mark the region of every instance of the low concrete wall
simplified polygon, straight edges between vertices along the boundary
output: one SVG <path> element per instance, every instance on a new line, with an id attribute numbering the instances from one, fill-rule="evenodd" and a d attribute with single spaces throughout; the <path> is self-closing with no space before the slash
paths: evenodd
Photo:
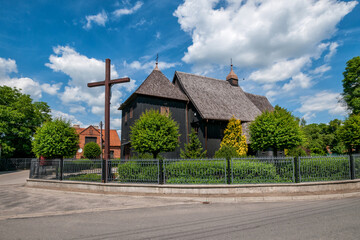
<path id="1" fill-rule="evenodd" d="M 100 192 L 117 193 L 128 193 L 145 194 L 168 195 L 201 196 L 219 196 L 223 197 L 230 196 L 274 195 L 298 195 L 321 194 L 333 194 L 337 192 L 360 192 L 360 179 L 354 180 L 323 182 L 302 183 L 294 184 L 259 184 L 229 185 L 169 185 L 147 184 L 138 184 L 100 183 L 87 182 L 69 181 L 45 180 L 33 179 L 27 179 L 26 185 L 30 187 L 39 187 L 57 189 L 79 190 Z"/>

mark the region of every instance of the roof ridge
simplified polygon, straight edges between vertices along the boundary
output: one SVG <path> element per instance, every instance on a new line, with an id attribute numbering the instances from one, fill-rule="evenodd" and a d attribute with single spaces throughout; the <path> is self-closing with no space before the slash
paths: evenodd
<path id="1" fill-rule="evenodd" d="M 226 82 L 227 84 L 226 80 L 219 79 L 211 77 L 204 76 L 195 74 L 182 72 L 181 71 L 177 71 L 175 72 L 182 73 L 187 75 L 191 75 L 194 76 L 208 79 L 212 80 Z"/>

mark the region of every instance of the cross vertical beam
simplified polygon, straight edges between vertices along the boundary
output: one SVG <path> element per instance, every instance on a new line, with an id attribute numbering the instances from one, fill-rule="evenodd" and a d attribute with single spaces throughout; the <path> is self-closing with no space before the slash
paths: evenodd
<path id="1" fill-rule="evenodd" d="M 131 78 L 123 78 L 111 80 L 110 76 L 110 72 L 111 68 L 110 59 L 106 59 L 105 62 L 105 81 L 96 82 L 87 84 L 88 87 L 92 87 L 105 86 L 105 140 L 104 159 L 102 165 L 102 181 L 106 183 L 108 179 L 108 162 L 110 158 L 110 105 L 111 87 L 113 84 L 129 82 Z"/>

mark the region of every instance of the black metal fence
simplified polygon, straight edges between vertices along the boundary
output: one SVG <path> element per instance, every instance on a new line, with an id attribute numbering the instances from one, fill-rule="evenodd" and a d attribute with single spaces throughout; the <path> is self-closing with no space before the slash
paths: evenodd
<path id="1" fill-rule="evenodd" d="M 7 159 L 0 159 L 0 171 L 6 171 L 17 170 L 30 169 L 31 163 L 32 160 L 36 158 L 9 158 Z"/>
<path id="2" fill-rule="evenodd" d="M 268 183 L 290 183 L 324 181 L 342 180 L 360 178 L 360 155 L 355 155 L 349 156 L 346 155 L 342 156 L 304 157 L 297 158 L 291 157 L 265 158 L 255 158 L 213 159 L 175 159 L 155 160 L 151 159 L 147 160 L 109 160 L 107 166 L 107 182 L 122 183 L 146 183 L 169 184 L 245 184 Z M 102 161 L 98 159 L 92 160 L 64 160 L 57 159 L 53 160 L 32 160 L 31 165 L 30 178 L 51 179 L 78 181 L 83 181 L 102 182 L 102 170 L 104 166 Z"/>

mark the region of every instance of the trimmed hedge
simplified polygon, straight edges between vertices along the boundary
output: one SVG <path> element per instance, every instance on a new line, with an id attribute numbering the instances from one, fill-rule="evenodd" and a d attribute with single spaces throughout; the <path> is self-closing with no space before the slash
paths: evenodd
<path id="1" fill-rule="evenodd" d="M 120 163 L 118 166 L 118 176 L 116 180 L 115 178 L 116 181 L 125 182 L 131 182 L 152 183 L 157 183 L 158 181 L 158 167 L 157 163 L 152 161 L 150 162 L 145 162 L 129 161 L 124 163 Z"/>
<path id="2" fill-rule="evenodd" d="M 64 178 L 66 179 L 64 180 L 81 181 L 88 181 L 97 182 L 101 182 L 101 173 L 100 175 L 93 173 L 89 173 L 91 174 L 85 174 L 74 176 Z"/>
<path id="3" fill-rule="evenodd" d="M 172 184 L 203 184 L 207 183 L 216 184 L 222 184 L 226 183 L 225 172 L 226 160 L 225 159 L 221 160 L 194 160 L 172 161 L 166 161 L 165 170 L 165 183 Z"/>
<path id="4" fill-rule="evenodd" d="M 350 179 L 349 161 L 348 157 L 340 157 L 336 159 L 328 159 L 324 158 L 324 159 L 319 158 L 305 159 L 301 159 L 300 164 L 300 170 L 301 182 L 318 181 L 322 181 L 341 180 Z"/>

